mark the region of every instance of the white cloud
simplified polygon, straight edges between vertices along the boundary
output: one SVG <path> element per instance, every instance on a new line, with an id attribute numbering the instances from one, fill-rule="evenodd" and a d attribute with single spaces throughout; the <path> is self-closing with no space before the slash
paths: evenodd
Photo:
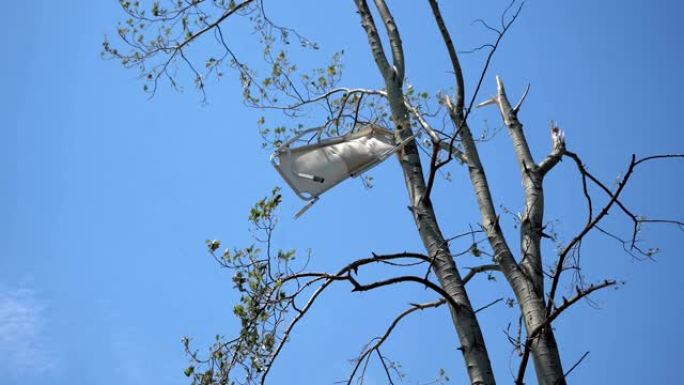
<path id="1" fill-rule="evenodd" d="M 0 358 L 0 374 L 10 375 L 43 374 L 55 368 L 56 362 L 54 355 L 49 351 L 44 328 L 45 328 L 44 307 L 30 289 L 3 290 L 0 286 Z"/>

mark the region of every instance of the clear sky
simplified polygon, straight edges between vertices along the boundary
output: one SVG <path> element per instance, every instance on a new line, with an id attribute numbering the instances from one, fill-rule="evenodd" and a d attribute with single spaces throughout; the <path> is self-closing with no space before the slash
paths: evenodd
<path id="1" fill-rule="evenodd" d="M 134 73 L 99 57 L 102 37 L 114 35 L 116 22 L 123 18 L 116 1 L 38 1 L 11 1 L 3 7 L 5 35 L 0 71 L 0 346 L 0 385 L 55 384 L 129 385 L 186 384 L 181 337 L 188 335 L 203 349 L 216 333 L 231 335 L 238 331 L 230 309 L 237 299 L 227 271 L 221 271 L 205 251 L 204 239 L 219 238 L 227 245 L 240 247 L 252 243 L 245 218 L 252 203 L 282 182 L 271 167 L 255 127 L 258 113 L 243 107 L 234 77 L 210 85 L 207 106 L 190 85 L 182 94 L 165 87 L 149 101 Z M 549 150 L 548 121 L 555 118 L 567 132 L 568 148 L 583 155 L 591 170 L 609 182 L 617 178 L 631 156 L 684 151 L 681 123 L 682 55 L 681 17 L 684 6 L 674 1 L 530 1 L 506 39 L 483 89 L 483 97 L 493 92 L 495 72 L 504 76 L 510 95 L 518 95 L 529 81 L 533 87 L 521 115 L 535 155 L 540 158 Z M 597 295 L 598 310 L 582 302 L 557 322 L 557 335 L 566 369 L 586 351 L 592 352 L 570 378 L 573 383 L 674 383 L 680 378 L 684 287 L 681 230 L 656 226 L 642 235 L 663 249 L 654 262 L 635 262 L 615 243 L 596 235 L 585 244 L 584 265 L 588 280 L 612 278 L 628 282 L 624 287 Z M 313 249 L 312 269 L 333 269 L 372 252 L 423 251 L 410 215 L 398 164 L 392 159 L 373 171 L 376 187 L 367 191 L 359 181 L 346 182 L 330 192 L 298 222 L 288 219 L 303 203 L 284 189 L 283 221 L 276 242 L 284 248 Z M 358 295 L 341 286 L 325 296 L 296 333 L 273 372 L 273 384 L 330 384 L 345 377 L 350 367 L 348 361 L 408 303 L 432 297 L 416 286 Z M 345 48 L 346 86 L 381 87 L 381 83 L 351 1 L 281 3 L 270 0 L 272 17 L 282 24 L 293 25 L 323 46 L 315 60 Z M 401 362 L 410 384 L 432 381 L 443 367 L 456 385 L 467 380 L 446 308 L 413 315 L 396 333 L 387 353 Z M 391 1 L 407 52 L 407 77 L 418 88 L 433 92 L 451 86 L 450 67 L 424 1 Z M 682 161 L 644 166 L 625 195 L 625 201 L 644 215 L 682 219 Z M 547 215 L 565 241 L 580 227 L 585 214 L 577 176 L 570 162 L 562 162 L 547 182 Z M 479 220 L 464 168 L 452 166 L 453 182 L 440 181 L 434 196 L 446 236 L 465 231 Z M 520 182 L 508 136 L 503 132 L 481 148 L 498 203 L 516 213 L 521 205 Z M 496 21 L 505 0 L 444 2 L 444 13 L 457 43 L 463 49 L 475 47 L 492 37 L 471 21 L 480 18 Z M 480 315 L 499 383 L 512 383 L 509 368 L 511 349 L 501 331 L 517 316 L 501 303 Z M 469 291 L 476 307 L 508 294 L 503 283 L 478 279 Z M 494 110 L 474 114 L 470 123 L 477 130 L 501 125 Z M 465 70 L 471 83 L 484 57 L 477 54 L 464 56 Z M 250 35 L 234 32 L 230 37 L 246 56 L 253 51 Z M 616 213 L 608 223 L 615 230 L 625 229 Z M 472 257 L 459 260 L 459 266 L 474 266 L 479 262 Z M 383 383 L 378 375 L 370 383 Z"/>

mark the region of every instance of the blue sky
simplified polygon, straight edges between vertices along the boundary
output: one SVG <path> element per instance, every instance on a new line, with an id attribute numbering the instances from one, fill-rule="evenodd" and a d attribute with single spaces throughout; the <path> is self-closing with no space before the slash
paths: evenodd
<path id="1" fill-rule="evenodd" d="M 281 182 L 261 147 L 255 123 L 259 113 L 242 106 L 236 80 L 232 76 L 210 86 L 207 106 L 190 85 L 182 94 L 165 87 L 149 101 L 134 73 L 99 57 L 101 41 L 122 17 L 116 1 L 68 1 L 12 2 L 5 6 L 5 44 L 0 71 L 0 290 L 0 381 L 4 384 L 183 384 L 185 361 L 180 339 L 190 335 L 199 347 L 207 346 L 215 333 L 230 335 L 238 331 L 230 309 L 237 299 L 227 271 L 221 271 L 205 252 L 204 239 L 215 238 L 237 248 L 252 243 L 246 220 L 250 205 Z M 682 152 L 680 91 L 683 87 L 680 19 L 684 6 L 674 1 L 531 1 L 505 40 L 482 91 L 483 98 L 494 91 L 494 73 L 502 74 L 511 95 L 520 94 L 529 81 L 533 88 L 520 115 L 537 159 L 549 150 L 548 121 L 555 118 L 566 131 L 569 149 L 582 154 L 592 171 L 609 182 L 616 178 L 631 156 Z M 587 351 L 592 352 L 570 378 L 575 383 L 672 383 L 679 378 L 684 286 L 681 230 L 652 226 L 642 236 L 663 249 L 654 262 L 636 262 L 603 236 L 591 237 L 585 246 L 584 266 L 588 280 L 612 278 L 628 282 L 621 289 L 596 295 L 599 311 L 581 303 L 557 322 L 557 336 L 566 368 Z M 345 183 L 330 192 L 298 222 L 288 218 L 303 204 L 286 189 L 282 223 L 276 241 L 282 248 L 312 249 L 312 269 L 334 269 L 371 252 L 422 251 L 411 217 L 399 167 L 392 159 L 371 172 L 377 186 L 367 191 L 358 180 Z M 344 377 L 350 368 L 347 361 L 409 303 L 432 297 L 415 286 L 360 295 L 341 286 L 324 298 L 297 331 L 273 373 L 273 383 L 331 383 Z M 345 49 L 346 86 L 381 87 L 351 1 L 327 2 L 303 1 L 301 6 L 287 7 L 272 0 L 272 16 L 320 42 L 322 50 L 306 60 L 319 61 L 340 49 Z M 444 368 L 456 384 L 466 379 L 455 337 L 445 308 L 415 315 L 399 328 L 387 353 L 402 362 L 409 384 L 429 382 Z M 418 88 L 433 92 L 450 87 L 449 64 L 424 2 L 393 2 L 392 6 L 406 46 L 408 78 Z M 644 215 L 682 219 L 682 162 L 645 165 L 625 194 L 625 201 Z M 569 162 L 563 162 L 547 180 L 547 217 L 566 241 L 582 224 L 584 210 L 577 175 Z M 433 197 L 446 235 L 461 233 L 479 220 L 464 168 L 452 167 L 453 182 L 440 181 Z M 521 204 L 520 182 L 509 140 L 504 131 L 481 149 L 498 204 L 516 212 Z M 506 1 L 444 2 L 444 14 L 461 49 L 474 48 L 492 36 L 471 21 L 480 18 L 495 20 Z M 512 383 L 509 372 L 510 348 L 501 331 L 517 316 L 505 306 L 495 306 L 480 315 L 499 383 Z M 469 291 L 476 306 L 508 294 L 502 282 L 475 281 Z M 470 124 L 477 130 L 500 125 L 494 110 L 474 114 Z M 471 85 L 484 57 L 476 54 L 464 56 L 464 67 Z M 249 34 L 230 35 L 244 55 L 255 54 Z M 607 222 L 615 230 L 626 230 L 617 213 Z M 461 267 L 473 266 L 480 262 L 472 257 L 457 261 Z"/>

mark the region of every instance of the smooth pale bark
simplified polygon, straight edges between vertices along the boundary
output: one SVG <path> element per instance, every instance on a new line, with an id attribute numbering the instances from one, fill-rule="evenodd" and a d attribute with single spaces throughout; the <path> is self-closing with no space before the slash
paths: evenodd
<path id="1" fill-rule="evenodd" d="M 521 267 L 534 284 L 537 294 L 543 297 L 544 289 L 544 281 L 541 250 L 540 246 L 543 223 L 544 205 L 544 198 L 542 184 L 542 177 L 533 158 L 523 131 L 523 127 L 517 117 L 517 111 L 513 109 L 505 93 L 503 82 L 497 75 L 497 90 L 496 103 L 499 107 L 501 115 L 512 139 L 514 149 L 521 173 L 525 195 L 525 210 L 522 216 L 520 232 L 521 240 L 521 252 L 522 258 L 520 262 Z"/>
<path id="2" fill-rule="evenodd" d="M 494 251 L 495 261 L 501 266 L 501 270 L 509 283 L 517 299 L 523 318 L 528 336 L 546 321 L 546 313 L 544 296 L 538 292 L 532 279 L 527 273 L 524 268 L 517 264 L 500 227 L 485 172 L 479 156 L 479 152 L 469 127 L 455 111 L 449 98 L 445 98 L 444 102 L 451 113 L 451 117 L 460 127 L 460 134 L 471 180 L 480 210 L 484 228 L 487 234 L 489 242 Z M 545 328 L 533 340 L 531 344 L 531 350 L 539 385 L 561 385 L 565 384 L 564 376 L 557 345 L 550 326 Z"/>
<path id="3" fill-rule="evenodd" d="M 457 85 L 457 95 L 455 107 L 448 96 L 443 99 L 461 138 L 471 181 L 474 188 L 481 214 L 482 222 L 495 255 L 495 259 L 516 295 L 528 335 L 532 334 L 547 318 L 543 285 L 544 280 L 540 245 L 544 207 L 542 182 L 544 174 L 558 161 L 557 156 L 549 158 L 544 170 L 540 170 L 534 162 L 520 123 L 517 119 L 517 107 L 512 109 L 505 95 L 503 84 L 497 76 L 499 90 L 496 100 L 512 138 L 519 165 L 523 175 L 523 183 L 525 190 L 526 208 L 521 229 L 521 251 L 523 256 L 520 265 L 516 262 L 499 225 L 490 190 L 476 144 L 469 129 L 464 112 L 464 82 L 458 55 L 439 8 L 437 0 L 428 0 L 451 60 Z M 548 325 L 531 342 L 531 348 L 539 385 L 566 384 L 557 346 L 552 328 Z"/>
<path id="4" fill-rule="evenodd" d="M 438 224 L 430 198 L 426 196 L 426 188 L 421 161 L 415 141 L 409 141 L 398 154 L 399 161 L 403 171 L 411 203 L 411 209 L 422 241 L 433 261 L 433 269 L 442 287 L 458 306 L 450 306 L 451 315 L 458 335 L 471 384 L 483 385 L 496 384 L 481 330 L 470 302 L 465 290 L 464 283 L 456 267 L 455 262 Z M 380 0 L 375 1 L 389 36 L 394 65 L 390 65 L 386 57 L 372 16 L 365 0 L 355 0 L 361 18 L 362 25 L 366 32 L 374 59 L 385 81 L 389 101 L 398 141 L 403 141 L 412 135 L 408 111 L 404 103 L 404 97 L 402 89 L 404 65 L 400 38 L 393 19 L 384 1 Z"/>
<path id="5" fill-rule="evenodd" d="M 499 226 L 488 184 L 476 147 L 468 126 L 464 124 L 461 135 L 466 155 L 469 161 L 469 172 L 481 210 L 484 226 L 491 244 L 495 252 L 496 261 L 500 264 L 502 272 L 511 286 L 518 302 L 528 335 L 544 323 L 546 316 L 544 297 L 539 295 L 532 281 L 522 268 L 516 264 Z M 531 349 L 538 380 L 540 385 L 555 384 L 565 384 L 561 362 L 554 336 L 550 327 L 546 327 L 532 343 Z"/>
<path id="6" fill-rule="evenodd" d="M 522 125 L 517 116 L 517 109 L 512 108 L 506 94 L 503 82 L 497 75 L 497 92 L 496 101 L 502 117 L 511 137 L 521 173 L 525 195 L 525 208 L 520 229 L 522 258 L 519 265 L 533 288 L 533 293 L 524 292 L 524 301 L 519 302 L 523 314 L 530 314 L 526 319 L 526 324 L 528 335 L 547 317 L 544 296 L 544 280 L 541 248 L 540 244 L 543 228 L 544 200 L 542 172 L 534 160 L 526 140 Z M 565 384 L 564 376 L 559 351 L 552 328 L 548 325 L 531 344 L 535 369 L 540 385 L 554 385 Z"/>

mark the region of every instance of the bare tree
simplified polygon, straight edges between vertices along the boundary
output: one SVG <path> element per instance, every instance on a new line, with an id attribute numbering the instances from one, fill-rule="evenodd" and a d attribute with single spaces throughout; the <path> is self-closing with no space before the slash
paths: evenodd
<path id="1" fill-rule="evenodd" d="M 294 251 L 274 251 L 271 239 L 278 221 L 273 213 L 282 199 L 278 189 L 256 204 L 249 217 L 261 246 L 220 252 L 220 241 L 208 241 L 208 247 L 219 264 L 234 271 L 234 283 L 243 296 L 233 311 L 243 324 L 236 339 L 218 339 L 205 356 L 184 343 L 193 364 L 185 371 L 195 384 L 263 384 L 292 331 L 324 291 L 332 285 L 347 283 L 357 293 L 393 285 L 418 284 L 434 292 L 435 301 L 411 305 L 394 319 L 384 334 L 371 340 L 358 355 L 346 383 L 362 382 L 371 360 L 382 367 L 390 384 L 401 377 L 397 366 L 381 350 L 397 325 L 413 312 L 448 305 L 471 384 L 495 384 L 491 362 L 476 313 L 497 302 L 475 310 L 467 294 L 466 284 L 479 273 L 502 274 L 512 291 L 520 314 L 519 330 L 508 333 L 508 339 L 521 358 L 514 383 L 523 385 L 530 356 L 540 385 L 566 384 L 565 377 L 579 362 L 564 371 L 552 324 L 563 312 L 600 289 L 617 285 L 613 279 L 590 283 L 574 278 L 575 292 L 571 298 L 557 298 L 565 272 L 578 270 L 583 240 L 594 231 L 615 239 L 635 258 L 650 258 L 653 251 L 640 248 L 637 239 L 641 226 L 657 222 L 683 227 L 682 221 L 641 217 L 622 202 L 621 196 L 635 170 L 644 163 L 684 158 L 680 153 L 633 158 L 614 189 L 590 173 L 578 154 L 567 149 L 564 131 L 554 123 L 551 127 L 552 149 L 544 159 L 535 161 L 518 115 L 530 87 L 514 106 L 509 100 L 502 79 L 496 75 L 497 94 L 478 105 L 494 53 L 520 14 L 525 2 L 513 1 L 503 10 L 497 27 L 478 21 L 496 34 L 493 41 L 478 48 L 487 52 L 477 85 L 467 93 L 458 51 L 436 0 L 426 1 L 442 39 L 443 52 L 452 62 L 454 94 L 441 93 L 436 101 L 407 83 L 405 54 L 399 28 L 386 1 L 353 0 L 384 87 L 380 89 L 341 87 L 341 54 L 336 54 L 328 65 L 305 72 L 291 61 L 288 48 L 293 41 L 304 49 L 318 49 L 318 45 L 295 30 L 272 22 L 263 0 L 192 0 L 144 2 L 119 0 L 128 19 L 118 27 L 120 49 L 105 40 L 104 56 L 120 60 L 124 66 L 139 70 L 147 91 L 153 96 L 164 79 L 177 89 L 186 69 L 204 96 L 207 78 L 222 76 L 227 67 L 238 72 L 246 106 L 284 114 L 286 124 L 266 129 L 266 118 L 259 119 L 265 146 L 278 146 L 282 141 L 306 128 L 305 122 L 322 129 L 308 140 L 350 132 L 363 123 L 390 127 L 398 143 L 405 142 L 397 156 L 405 181 L 410 211 L 425 249 L 423 253 L 376 254 L 350 262 L 335 272 L 312 272 L 294 263 Z M 475 138 L 468 122 L 477 107 L 496 106 L 512 142 L 523 183 L 524 211 L 519 217 L 519 244 L 514 251 L 502 228 L 479 150 L 480 141 Z M 577 168 L 588 209 L 586 224 L 556 255 L 543 255 L 542 239 L 556 239 L 545 231 L 544 178 L 566 157 Z M 480 226 L 456 237 L 445 238 L 430 197 L 441 169 L 453 161 L 466 167 L 481 215 Z M 248 21 L 263 45 L 263 58 L 268 74 L 264 76 L 240 59 L 226 38 L 224 27 L 236 18 Z M 493 262 L 472 268 L 463 276 L 457 267 L 451 241 L 467 236 L 473 243 L 460 253 L 490 254 Z M 628 235 L 613 234 L 600 225 L 612 211 L 622 212 L 634 230 Z M 358 272 L 372 265 L 387 266 L 391 276 L 381 281 L 363 282 Z M 213 44 L 214 50 L 203 62 L 194 56 L 193 46 Z M 606 196 L 597 206 L 596 190 Z M 426 141 L 413 140 L 423 134 Z"/>

